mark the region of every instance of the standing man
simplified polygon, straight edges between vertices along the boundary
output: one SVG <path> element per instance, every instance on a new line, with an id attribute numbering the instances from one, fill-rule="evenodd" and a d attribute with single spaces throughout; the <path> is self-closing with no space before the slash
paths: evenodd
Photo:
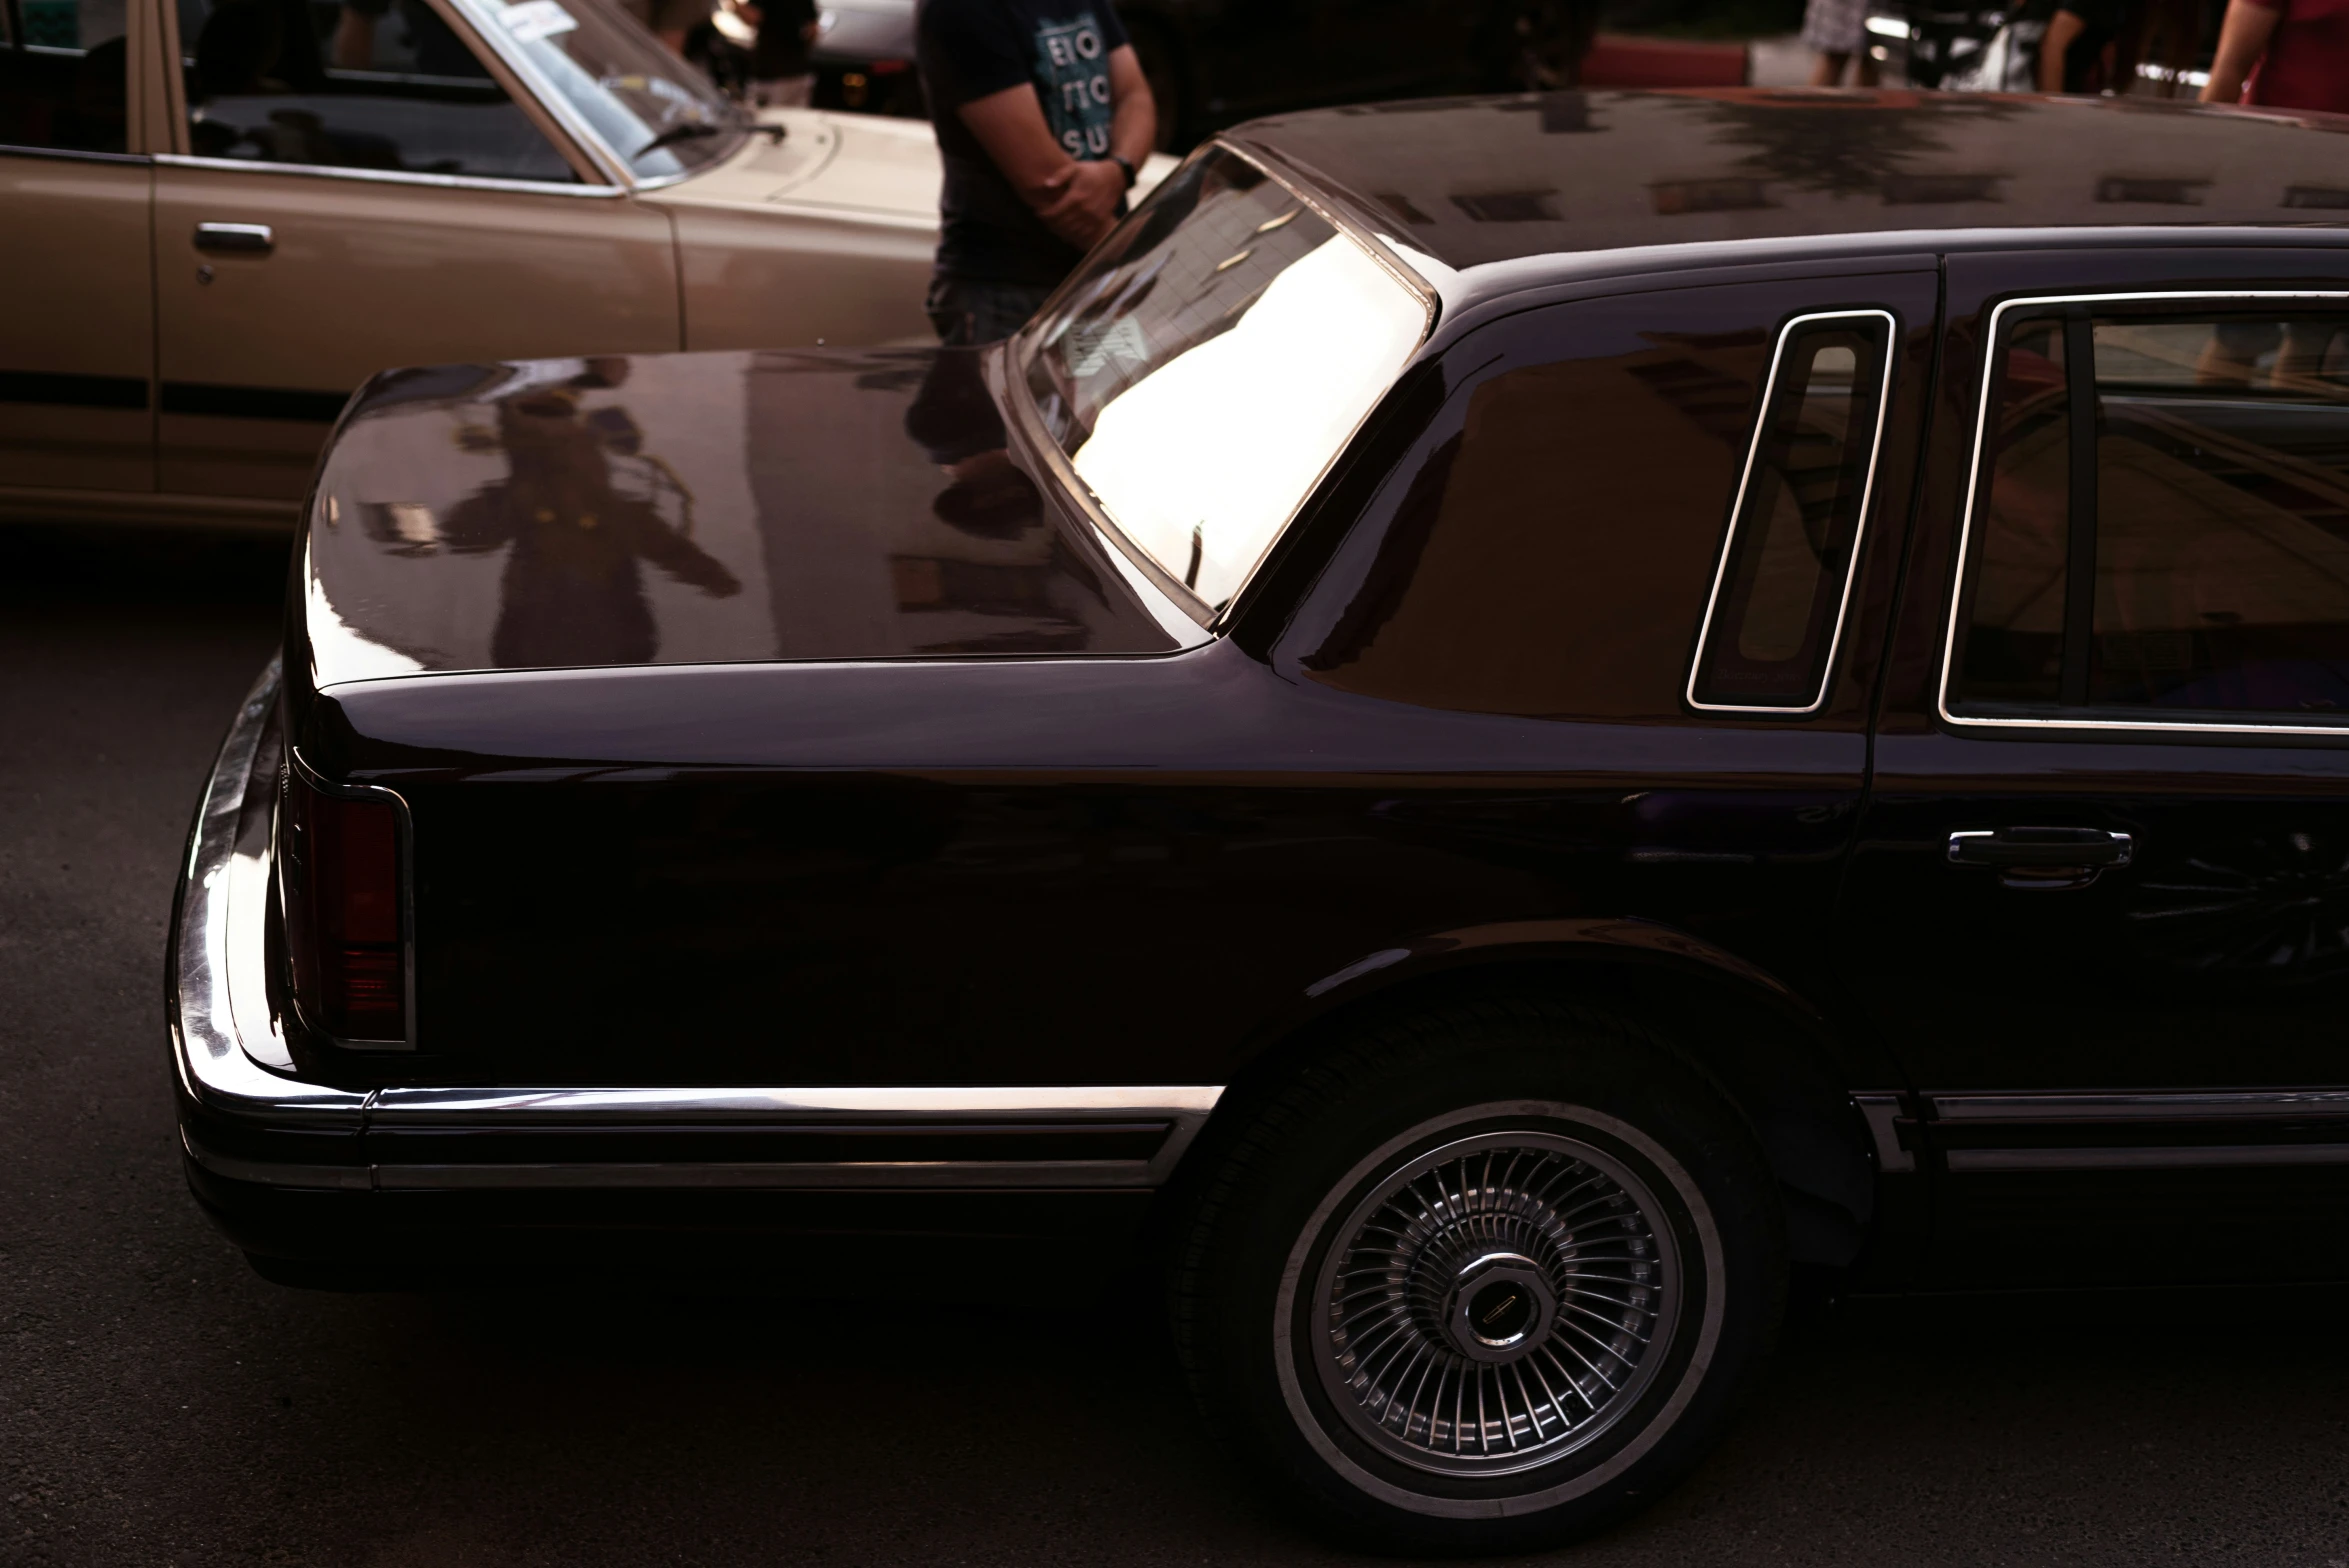
<path id="1" fill-rule="evenodd" d="M 944 165 L 940 247 L 926 308 L 947 344 L 984 344 L 1019 330 L 1079 259 L 1123 215 L 1126 193 L 1155 141 L 1155 109 L 1136 54 L 1108 0 L 918 0 L 917 58 Z"/>

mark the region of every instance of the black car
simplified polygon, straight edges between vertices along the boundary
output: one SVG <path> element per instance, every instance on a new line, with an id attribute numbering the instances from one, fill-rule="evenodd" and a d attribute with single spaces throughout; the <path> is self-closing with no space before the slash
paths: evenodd
<path id="1" fill-rule="evenodd" d="M 1249 1466 L 1332 1526 L 1395 1548 L 1518 1548 L 1595 1527 L 1688 1470 L 1751 1382 L 1797 1268 L 1871 1288 L 2338 1277 L 2349 1254 L 2349 204 L 2342 121 L 2127 102 L 1745 91 L 1494 99 L 1265 121 L 1204 146 L 1090 256 L 1019 339 L 982 351 L 801 351 L 444 367 L 379 376 L 346 411 L 310 498 L 282 661 L 251 693 L 204 797 L 177 909 L 169 1003 L 188 1179 L 221 1228 L 275 1278 L 589 1258 L 792 1271 L 861 1236 L 863 1286 L 930 1295 L 952 1250 L 1100 1279 L 1136 1257 L 1165 1270 L 1181 1354 Z"/>

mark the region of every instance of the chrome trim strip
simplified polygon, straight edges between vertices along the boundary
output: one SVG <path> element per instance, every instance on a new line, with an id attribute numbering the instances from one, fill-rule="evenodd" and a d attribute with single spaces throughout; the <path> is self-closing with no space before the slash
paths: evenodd
<path id="1" fill-rule="evenodd" d="M 396 1087 L 375 1092 L 369 1125 L 386 1125 L 410 1119 L 437 1121 L 452 1117 L 590 1117 L 603 1121 L 631 1119 L 672 1123 L 681 1118 L 799 1118 L 828 1115 L 906 1117 L 916 1124 L 939 1117 L 1014 1117 L 1040 1123 L 1112 1113 L 1206 1116 L 1223 1090 L 1206 1086 L 1000 1087 L 914 1087 L 773 1088 L 589 1088 L 533 1089 Z"/>
<path id="2" fill-rule="evenodd" d="M 1914 1152 L 1902 1144 L 1897 1125 L 1905 1116 L 1901 1095 L 1894 1093 L 1854 1093 L 1851 1098 L 1867 1125 L 1877 1158 L 1880 1174 L 1909 1174 L 1917 1170 Z"/>
<path id="3" fill-rule="evenodd" d="M 1942 666 L 1936 697 L 1937 716 L 1946 724 L 1963 729 L 2011 729 L 2049 731 L 2154 732 L 2349 736 L 2349 726 L 2269 724 L 2076 718 L 1997 718 L 1957 716 L 1951 708 L 1958 615 L 1971 567 L 1970 552 L 1985 451 L 1988 407 L 2005 315 L 2012 310 L 2063 305 L 2203 301 L 2349 301 L 2349 290 L 2270 290 L 2248 289 L 2138 292 L 2034 296 L 2004 301 L 1993 309 L 1984 347 L 1975 429 L 1954 575 L 1948 603 Z"/>
<path id="4" fill-rule="evenodd" d="M 2111 1094 L 2099 1093 L 1937 1093 L 1925 1096 L 1935 1120 L 1942 1122 L 2110 1123 L 2232 1120 L 2349 1119 L 2349 1089 L 2293 1089 L 2289 1090 Z"/>
<path id="5" fill-rule="evenodd" d="M 155 164 L 196 169 L 209 169 L 446 188 L 607 199 L 627 195 L 626 188 L 615 185 L 568 184 L 483 177 L 350 168 L 218 158 L 160 152 L 151 159 Z"/>
<path id="6" fill-rule="evenodd" d="M 2349 1165 L 2349 1143 L 2190 1146 L 2186 1145 L 2020 1149 L 1962 1149 L 1946 1151 L 1944 1158 L 1951 1173 L 2244 1168 Z"/>
<path id="7" fill-rule="evenodd" d="M 409 1165 L 356 1161 L 349 1165 L 255 1161 L 209 1150 L 183 1129 L 183 1147 L 196 1164 L 230 1179 L 271 1185 L 358 1190 L 589 1187 L 881 1188 L 1146 1188 L 1163 1184 L 1223 1094 L 1219 1085 L 490 1088 L 405 1087 L 360 1091 L 309 1083 L 294 1075 L 266 995 L 264 929 L 271 878 L 267 812 L 246 810 L 255 774 L 276 709 L 280 666 L 273 660 L 241 704 L 206 785 L 181 884 L 168 1011 L 174 1063 L 184 1092 L 202 1111 L 280 1127 L 361 1135 L 368 1129 L 536 1134 L 559 1128 L 593 1128 L 623 1136 L 639 1127 L 667 1134 L 761 1127 L 821 1130 L 829 1121 L 885 1121 L 909 1131 L 963 1128 L 980 1119 L 1011 1133 L 1103 1120 L 1164 1120 L 1169 1131 L 1147 1160 L 984 1161 L 980 1160 L 686 1164 L 675 1161 Z"/>
<path id="8" fill-rule="evenodd" d="M 274 658 L 241 704 L 203 794 L 180 889 L 169 1019 L 175 1066 L 185 1093 L 209 1111 L 314 1127 L 327 1124 L 357 1134 L 368 1094 L 306 1082 L 265 1068 L 257 1054 L 287 1059 L 268 1009 L 263 955 L 269 860 L 265 844 L 238 843 L 248 783 L 276 703 L 280 667 Z M 247 1044 L 256 1030 L 266 1032 L 258 1047 Z"/>
<path id="9" fill-rule="evenodd" d="M 1881 459 L 1899 347 L 1899 322 L 1892 312 L 1879 308 L 1810 313 L 1791 318 L 1782 328 L 1775 345 L 1746 458 L 1700 628 L 1699 642 L 1683 693 L 1690 708 L 1701 712 L 1802 715 L 1816 713 L 1824 704 L 1832 683 L 1873 500 L 1873 490 Z M 1738 532 L 1748 490 L 1775 397 L 1784 349 L 1795 331 L 1809 322 L 1878 318 L 1886 324 L 1882 383 L 1859 511 L 1831 636 L 1814 698 L 1802 707 L 1701 702 L 1695 695 L 1713 633 L 1715 613 Z"/>

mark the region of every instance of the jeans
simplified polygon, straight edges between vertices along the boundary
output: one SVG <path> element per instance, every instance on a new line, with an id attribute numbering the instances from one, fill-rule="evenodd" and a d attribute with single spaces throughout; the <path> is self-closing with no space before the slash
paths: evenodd
<path id="1" fill-rule="evenodd" d="M 1053 289 L 1047 286 L 995 282 L 940 276 L 933 279 L 924 307 L 942 342 L 950 346 L 968 346 L 998 341 L 1014 334 L 1036 313 Z"/>

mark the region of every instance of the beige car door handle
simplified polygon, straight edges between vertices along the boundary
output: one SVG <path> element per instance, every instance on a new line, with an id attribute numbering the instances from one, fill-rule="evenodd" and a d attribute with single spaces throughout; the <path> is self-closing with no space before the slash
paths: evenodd
<path id="1" fill-rule="evenodd" d="M 266 253 L 274 248 L 273 231 L 269 225 L 238 223 L 207 223 L 195 225 L 194 244 L 199 250 L 229 252 Z"/>

